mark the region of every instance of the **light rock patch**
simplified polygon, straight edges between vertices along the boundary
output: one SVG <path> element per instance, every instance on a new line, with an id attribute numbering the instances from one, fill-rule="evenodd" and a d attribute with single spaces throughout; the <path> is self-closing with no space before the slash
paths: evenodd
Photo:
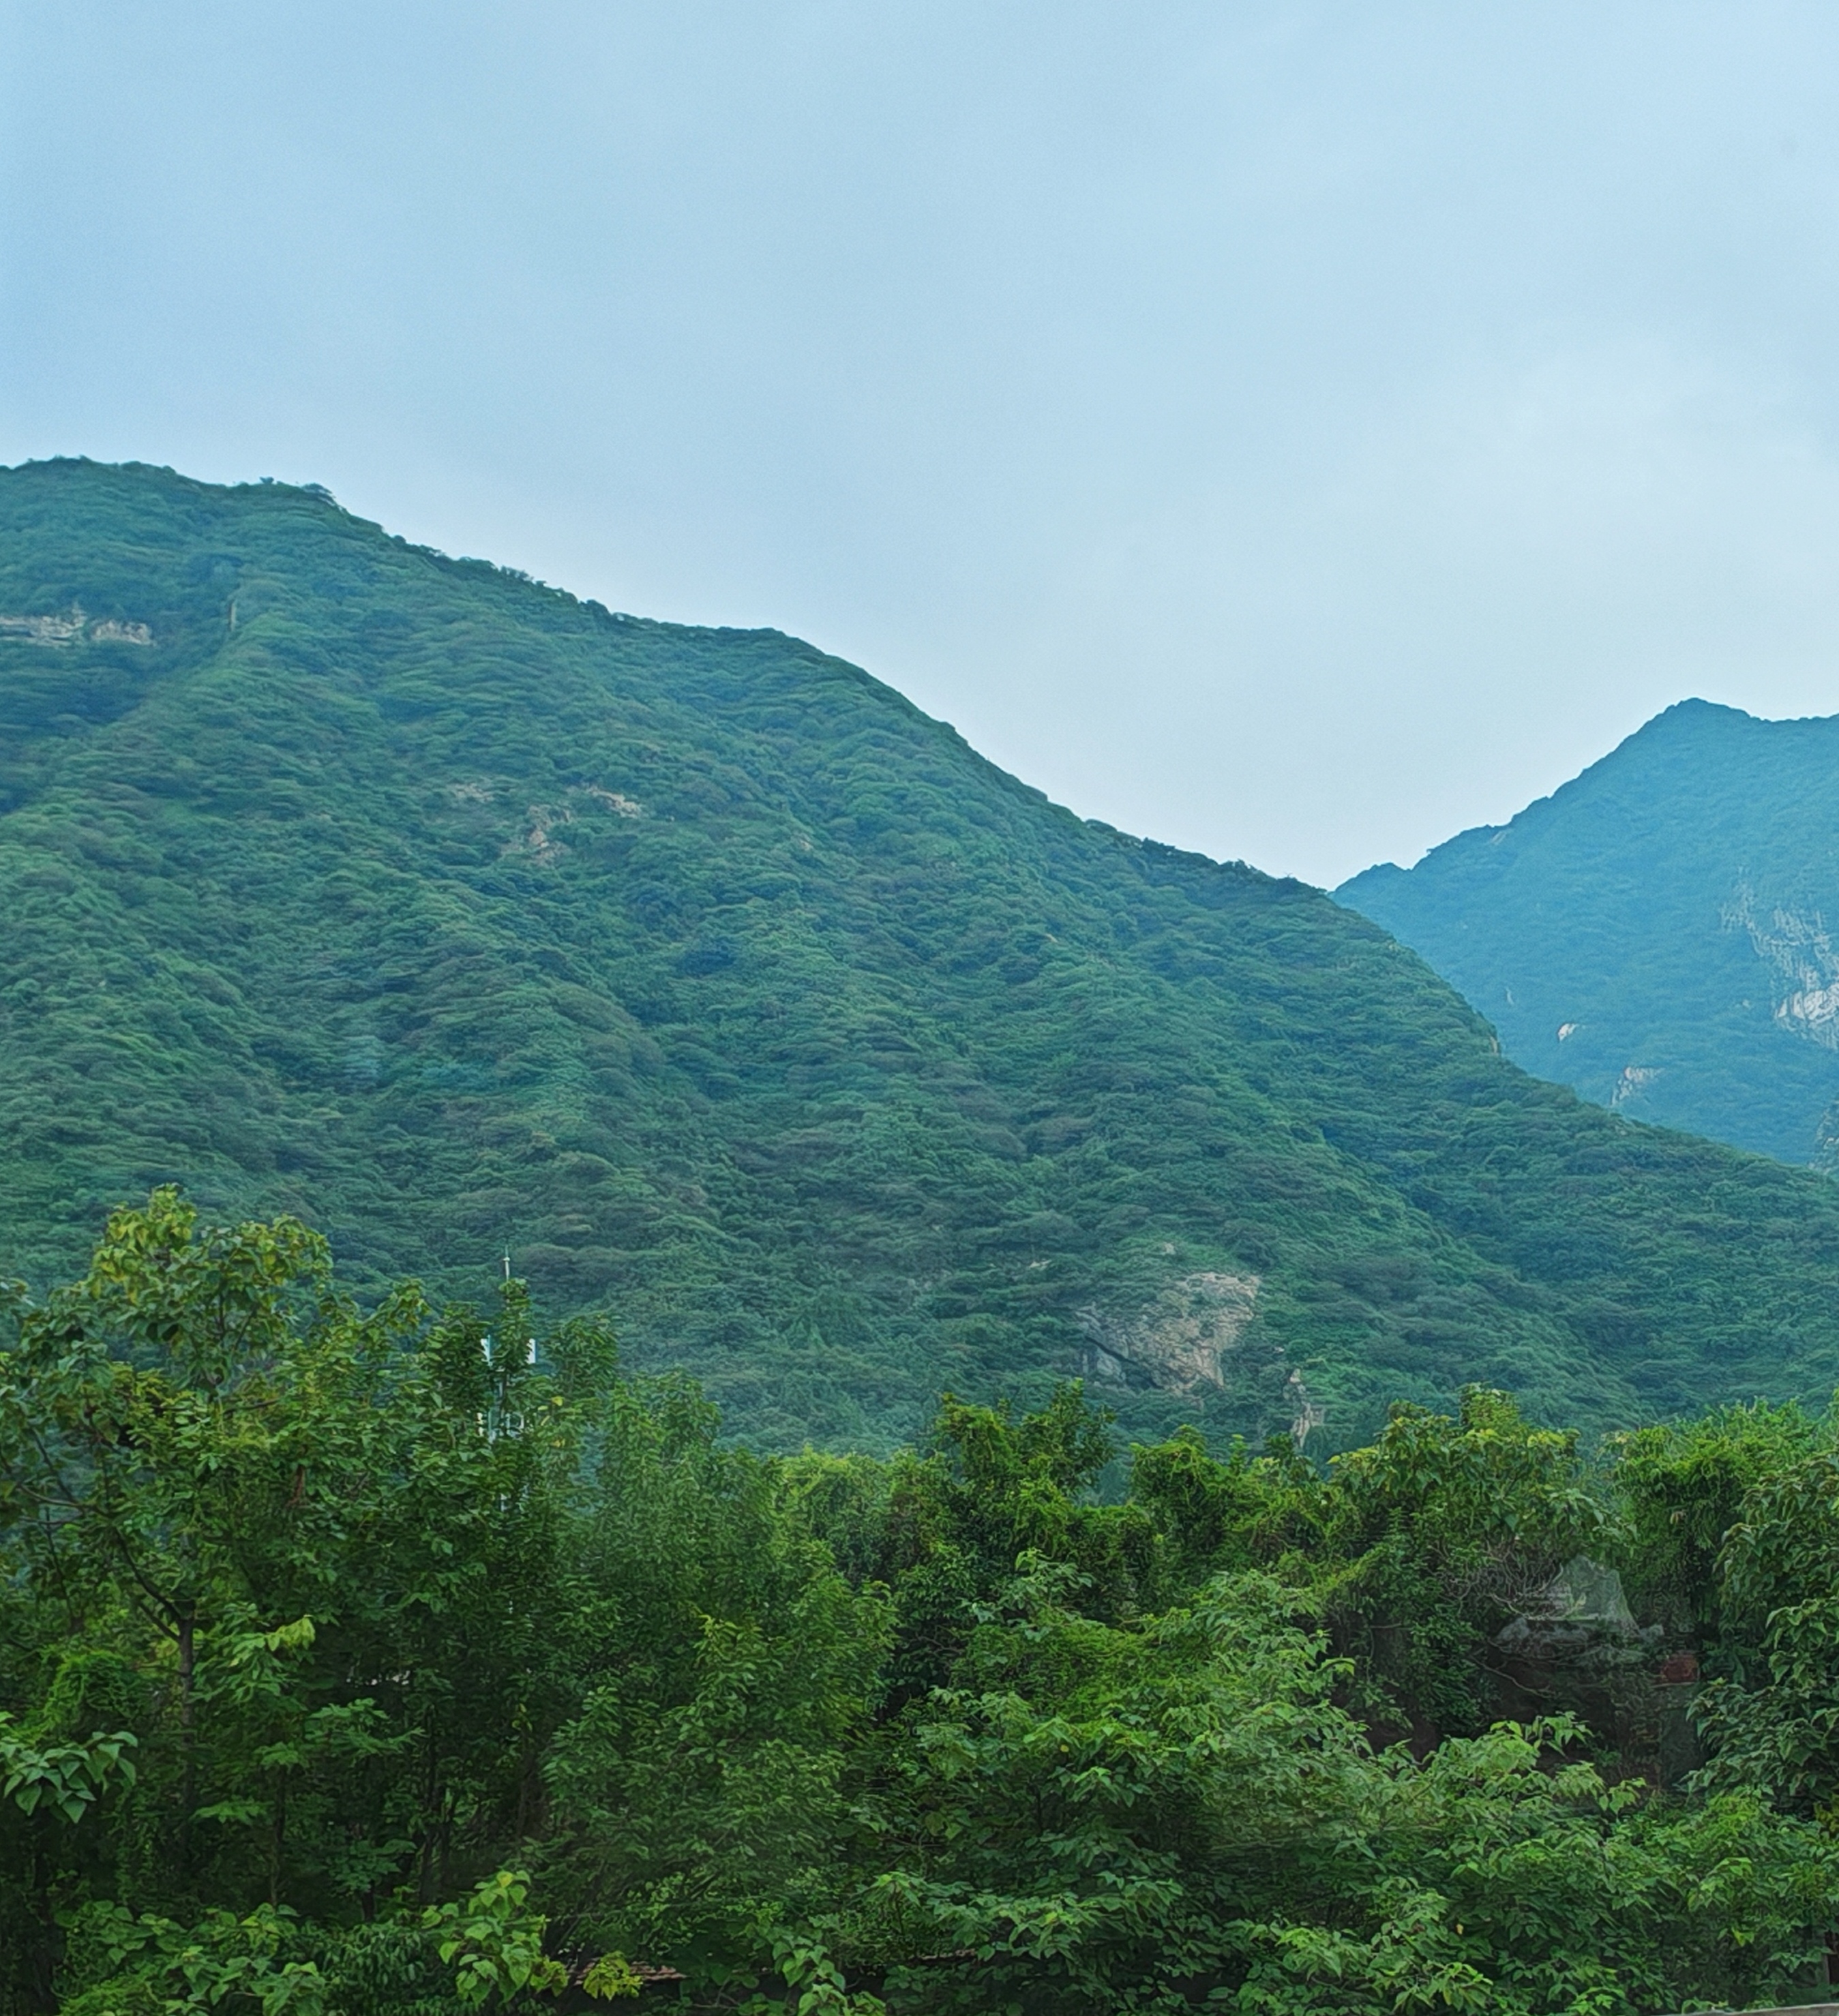
<path id="1" fill-rule="evenodd" d="M 1224 1360 L 1235 1348 L 1254 1313 L 1260 1281 L 1257 1276 L 1199 1271 L 1170 1283 L 1147 1306 L 1126 1316 L 1090 1306 L 1075 1313 L 1088 1341 L 1089 1375 L 1114 1383 L 1149 1385 L 1184 1394 L 1204 1386 L 1224 1386 Z"/>

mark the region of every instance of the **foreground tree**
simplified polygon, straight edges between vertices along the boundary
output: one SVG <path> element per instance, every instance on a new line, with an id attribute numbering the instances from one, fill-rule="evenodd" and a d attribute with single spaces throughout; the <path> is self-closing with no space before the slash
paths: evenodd
<path id="1" fill-rule="evenodd" d="M 327 1935 L 378 1922 L 410 1931 L 404 1981 L 429 1971 L 423 1917 L 477 1893 L 503 1900 L 504 1867 L 542 1863 L 571 1937 L 657 1934 L 633 1898 L 648 1885 L 677 1899 L 673 1936 L 693 1915 L 683 1900 L 718 1867 L 745 1891 L 702 1927 L 713 1964 L 731 1972 L 761 1946 L 758 1901 L 790 1882 L 786 1864 L 822 1854 L 841 1737 L 866 1693 L 880 1640 L 876 1600 L 853 1594 L 775 1506 L 760 1464 L 715 1452 L 711 1413 L 681 1384 L 622 1381 L 610 1334 L 583 1323 L 537 1337 L 515 1283 L 490 1324 L 465 1309 L 435 1316 L 412 1285 L 366 1314 L 335 1292 L 322 1241 L 290 1222 L 210 1230 L 174 1193 L 113 1216 L 88 1276 L 35 1307 L 19 1301 L 17 1345 L 0 1360 L 0 1551 L 5 1626 L 1 1740 L 15 1780 L 0 1821 L 0 1959 L 12 2007 L 49 2007 L 61 1955 L 94 1975 L 99 1952 L 157 1971 L 190 1935 L 296 1997 L 340 1971 L 322 1949 Z M 621 1835 L 622 1875 L 609 1879 L 604 1843 L 628 1809 L 648 1818 Z M 744 1785 L 736 1744 L 748 1726 L 772 1748 Z M 715 1816 L 692 1819 L 696 1767 L 714 1773 Z M 779 1781 L 801 1741 L 820 1753 L 797 1785 Z M 430 1976 L 455 1982 L 462 1947 Z"/>
<path id="2" fill-rule="evenodd" d="M 1839 1524 L 1824 1424 L 1751 1417 L 1634 1438 L 1608 1474 L 1495 1395 L 1471 1394 L 1455 1419 L 1401 1409 L 1378 1443 L 1316 1471 L 1286 1446 L 1215 1456 L 1193 1431 L 1137 1453 L 1120 1499 L 1107 1420 L 1071 1387 L 1035 1414 L 946 1400 L 929 1445 L 886 1462 L 822 1455 L 775 1462 L 721 1445 L 714 1413 L 686 1381 L 628 1377 L 602 1327 L 539 1331 L 516 1283 L 491 1316 L 430 1310 L 411 1285 L 366 1312 L 337 1293 L 322 1241 L 291 1222 L 213 1229 L 168 1191 L 112 1218 L 88 1275 L 38 1305 L 16 1296 L 16 1340 L 0 1357 L 0 2016 L 63 2008 L 74 2016 L 405 2016 L 531 2008 L 569 1985 L 618 1999 L 668 1967 L 685 2005 L 711 2011 L 1169 2013 L 1204 2002 L 1269 2016 L 1483 2009 L 1512 2016 L 1618 2016 L 1787 1992 L 1839 1916 L 1830 1622 Z M 1493 1716 L 1491 1634 L 1577 1550 L 1612 1554 L 1724 1672 L 1707 1787 L 1659 1794 L 1628 1769 L 1607 1724 Z"/>

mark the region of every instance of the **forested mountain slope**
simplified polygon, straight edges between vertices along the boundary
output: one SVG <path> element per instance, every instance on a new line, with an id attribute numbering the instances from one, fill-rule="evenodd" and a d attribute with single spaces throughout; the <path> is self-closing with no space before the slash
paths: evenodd
<path id="1" fill-rule="evenodd" d="M 1826 920 L 1839 925 L 1839 718 L 1769 722 L 1694 700 L 1670 708 L 1578 777 L 1503 826 L 1456 837 L 1407 872 L 1388 865 L 1366 871 L 1335 893 L 1416 949 L 1490 1019 L 1516 1062 L 1627 1114 L 1799 1162 L 1832 1163 L 1839 1086 L 1839 956 Z"/>
<path id="2" fill-rule="evenodd" d="M 108 1203 L 177 1179 L 214 1215 L 293 1211 L 324 1228 L 359 1283 L 418 1272 L 435 1292 L 483 1296 L 508 1253 L 550 1311 L 605 1305 L 639 1363 L 689 1365 L 747 1435 L 882 1445 L 914 1430 L 938 1388 L 1033 1398 L 1055 1377 L 1083 1371 L 1139 1434 L 1186 1417 L 1260 1433 L 1325 1416 L 1329 1442 L 1362 1439 L 1391 1398 L 1445 1399 L 1465 1380 L 1513 1387 L 1536 1411 L 1602 1424 L 1731 1394 L 1826 1391 L 1839 1376 L 1839 1197 L 1822 1179 L 1604 1113 L 1501 1059 L 1484 1022 L 1412 954 L 1319 891 L 1134 841 L 1049 805 L 866 675 L 779 634 L 683 629 L 614 615 L 502 571 L 403 545 L 318 494 L 275 485 L 215 489 L 156 470 L 56 462 L 0 473 L 0 880 L 8 931 L 0 1007 L 0 1266 L 38 1280 L 75 1270 Z"/>

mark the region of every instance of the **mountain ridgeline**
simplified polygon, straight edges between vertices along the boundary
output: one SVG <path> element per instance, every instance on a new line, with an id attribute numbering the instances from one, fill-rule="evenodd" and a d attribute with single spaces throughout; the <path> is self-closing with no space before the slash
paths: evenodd
<path id="1" fill-rule="evenodd" d="M 1411 871 L 1377 866 L 1344 884 L 1337 896 L 1413 946 L 1490 1020 L 1515 1061 L 1629 1116 L 1690 1130 L 1794 1162 L 1834 1167 L 1839 1138 L 1839 954 L 1825 920 L 1839 920 L 1839 718 L 1767 722 L 1732 708 L 1691 700 L 1668 710 L 1579 776 L 1503 827 L 1470 830 L 1434 850 Z"/>
<path id="2" fill-rule="evenodd" d="M 508 1259 L 550 1312 L 604 1309 L 640 1367 L 688 1366 L 750 1439 L 885 1448 L 919 1430 L 941 1389 L 1030 1402 L 1078 1374 L 1135 1435 L 1296 1432 L 1333 1447 L 1369 1437 L 1390 1400 L 1445 1402 L 1467 1381 L 1514 1388 L 1535 1413 L 1603 1426 L 1740 1395 L 1824 1394 L 1839 1377 L 1839 1193 L 1819 1176 L 1602 1111 L 1501 1057 L 1486 1023 L 1413 953 L 1316 890 L 1134 840 L 1051 805 L 865 673 L 779 633 L 682 628 L 615 614 L 498 568 L 407 545 L 315 492 L 272 484 L 219 489 L 153 469 L 56 462 L 0 473 L 0 867 L 9 933 L 0 1001 L 0 1268 L 41 1282 L 77 1269 L 110 1204 L 175 1180 L 214 1218 L 293 1212 L 323 1228 L 361 1288 L 414 1273 L 436 1294 L 483 1300 Z"/>

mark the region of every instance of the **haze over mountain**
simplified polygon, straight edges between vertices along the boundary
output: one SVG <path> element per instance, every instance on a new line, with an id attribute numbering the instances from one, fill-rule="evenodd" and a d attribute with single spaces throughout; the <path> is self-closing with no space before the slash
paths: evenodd
<path id="1" fill-rule="evenodd" d="M 1671 707 L 1579 776 L 1503 826 L 1467 831 L 1431 851 L 1411 870 L 1378 866 L 1344 884 L 1335 895 L 1418 951 L 1493 1023 L 1507 1054 L 1529 1070 L 1628 1115 L 1696 1132 L 1794 1162 L 1832 1165 L 1839 1143 L 1839 953 L 1827 923 L 1839 929 L 1839 718 L 1769 722 L 1696 699 Z"/>
<path id="2" fill-rule="evenodd" d="M 219 489 L 155 469 L 59 461 L 0 473 L 0 877 L 9 931 L 0 1021 L 0 1266 L 40 1281 L 76 1268 L 108 1204 L 177 1179 L 214 1214 L 295 1211 L 323 1228 L 361 1285 L 416 1273 L 437 1293 L 484 1296 L 507 1255 L 552 1311 L 606 1305 L 641 1364 L 690 1366 L 749 1436 L 883 1445 L 915 1431 L 939 1388 L 1032 1399 L 1069 1373 L 1092 1379 L 1135 1433 L 1197 1417 L 1210 1429 L 1364 1436 L 1392 1399 L 1445 1399 L 1470 1379 L 1515 1388 L 1535 1410 L 1604 1425 L 1718 1396 L 1826 1391 L 1839 1376 L 1839 1193 L 1819 1177 L 1602 1112 L 1500 1057 L 1485 1022 L 1413 954 L 1318 891 L 1134 840 L 1055 807 L 866 674 L 777 632 L 687 629 L 617 615 L 488 565 L 404 545 L 318 494 L 275 484 Z"/>

